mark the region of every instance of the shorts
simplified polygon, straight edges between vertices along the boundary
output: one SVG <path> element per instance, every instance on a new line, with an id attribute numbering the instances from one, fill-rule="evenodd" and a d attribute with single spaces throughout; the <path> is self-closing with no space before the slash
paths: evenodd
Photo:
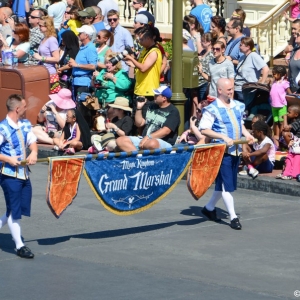
<path id="1" fill-rule="evenodd" d="M 141 150 L 139 148 L 139 145 L 143 137 L 131 136 L 127 136 L 129 137 L 131 141 L 137 149 L 137 150 Z M 159 147 L 160 149 L 165 148 L 172 148 L 172 145 L 168 143 L 161 139 L 156 139 L 159 143 Z"/>
<path id="2" fill-rule="evenodd" d="M 235 156 L 225 153 L 223 158 L 221 164 L 218 174 L 215 181 L 215 191 L 222 191 L 222 185 L 224 185 L 224 190 L 227 192 L 232 192 L 237 189 L 237 177 L 238 169 L 240 158 L 239 156 Z"/>
<path id="3" fill-rule="evenodd" d="M 272 113 L 274 122 L 282 122 L 284 121 L 283 116 L 287 114 L 287 106 L 282 106 L 284 107 L 272 107 Z"/>
<path id="4" fill-rule="evenodd" d="M 16 178 L 3 175 L 0 175 L 0 184 L 3 190 L 7 209 L 6 214 L 7 218 L 11 213 L 14 220 L 21 219 L 22 215 L 30 217 L 32 190 L 31 183 L 29 179 L 23 180 Z"/>
<path id="5" fill-rule="evenodd" d="M 274 163 L 272 163 L 269 159 L 264 162 L 254 167 L 260 172 L 258 173 L 272 173 L 272 172 L 274 168 Z"/>

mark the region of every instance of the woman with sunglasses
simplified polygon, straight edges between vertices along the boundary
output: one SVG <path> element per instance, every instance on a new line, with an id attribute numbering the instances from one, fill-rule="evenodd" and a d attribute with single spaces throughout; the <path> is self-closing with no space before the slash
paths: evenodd
<path id="1" fill-rule="evenodd" d="M 12 36 L 10 36 L 5 40 L 0 34 L 0 39 L 3 43 L 2 50 L 6 50 L 9 49 L 13 51 L 13 55 L 18 58 L 18 62 L 23 63 L 25 63 L 28 59 L 30 49 L 29 36 L 29 29 L 25 24 L 21 23 L 17 23 L 14 30 Z"/>
<path id="2" fill-rule="evenodd" d="M 105 57 L 106 55 L 111 53 L 113 51 L 109 48 L 113 45 L 114 41 L 114 35 L 109 30 L 103 29 L 98 32 L 96 39 L 96 48 L 98 56 L 97 61 L 97 69 L 100 70 L 105 68 L 106 67 L 104 61 L 105 61 Z"/>
<path id="3" fill-rule="evenodd" d="M 32 56 L 47 68 L 50 74 L 50 84 L 51 88 L 50 93 L 57 93 L 60 89 L 59 83 L 59 78 L 56 69 L 56 65 L 59 61 L 59 49 L 58 42 L 56 38 L 56 33 L 53 22 L 52 18 L 48 16 L 42 17 L 39 23 L 40 30 L 44 34 L 44 38 L 41 43 L 38 49 L 38 53 L 36 53 Z"/>
<path id="4" fill-rule="evenodd" d="M 110 60 L 118 54 L 113 52 L 106 55 L 105 60 L 105 69 L 103 69 L 99 72 L 95 71 L 93 75 L 95 76 L 96 83 L 100 84 L 100 87 L 97 89 L 95 94 L 99 101 L 99 102 L 103 107 L 110 103 L 114 103 L 116 97 L 123 97 L 128 98 L 127 92 L 131 89 L 132 83 L 128 76 L 128 73 L 123 69 L 120 61 L 116 64 L 114 66 Z"/>
<path id="5" fill-rule="evenodd" d="M 209 63 L 209 67 L 207 73 L 201 71 L 200 75 L 202 75 L 206 80 L 210 81 L 209 94 L 210 96 L 217 97 L 217 87 L 216 89 L 217 81 L 221 78 L 227 78 L 234 82 L 234 67 L 232 61 L 228 60 L 224 55 L 225 51 L 225 45 L 222 41 L 218 41 L 213 45 L 212 49 L 214 57 Z"/>

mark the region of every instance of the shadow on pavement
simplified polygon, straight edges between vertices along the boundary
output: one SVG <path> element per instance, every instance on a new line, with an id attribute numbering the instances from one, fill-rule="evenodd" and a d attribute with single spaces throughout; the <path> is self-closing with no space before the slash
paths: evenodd
<path id="1" fill-rule="evenodd" d="M 13 242 L 11 234 L 8 234 L 0 233 L 0 239 L 1 243 L 0 244 L 0 249 L 4 252 L 12 254 L 16 254 L 15 249 L 15 243 Z"/>
<path id="2" fill-rule="evenodd" d="M 48 238 L 33 240 L 26 240 L 29 242 L 36 241 L 40 245 L 54 245 L 60 243 L 67 242 L 70 238 L 89 239 L 100 239 L 116 237 L 123 236 L 140 233 L 148 232 L 162 229 L 176 225 L 188 226 L 192 225 L 196 225 L 206 221 L 206 219 L 202 218 L 196 218 L 198 219 L 193 219 L 181 221 L 177 221 L 165 223 L 147 225 L 129 228 L 124 228 L 120 229 L 110 230 L 95 232 L 80 234 L 71 235 L 58 237 Z"/>

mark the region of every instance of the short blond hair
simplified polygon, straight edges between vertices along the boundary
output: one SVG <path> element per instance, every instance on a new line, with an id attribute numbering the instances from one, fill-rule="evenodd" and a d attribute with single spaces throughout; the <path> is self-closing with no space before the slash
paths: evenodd
<path id="1" fill-rule="evenodd" d="M 112 58 L 116 56 L 118 53 L 112 52 L 110 53 L 105 55 L 105 60 L 108 61 Z M 122 64 L 120 60 L 115 66 L 116 68 L 115 67 L 115 72 L 117 72 L 122 69 Z"/>

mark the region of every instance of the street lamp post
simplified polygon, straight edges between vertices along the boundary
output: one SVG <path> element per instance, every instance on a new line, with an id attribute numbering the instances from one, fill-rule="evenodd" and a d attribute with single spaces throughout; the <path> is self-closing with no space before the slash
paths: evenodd
<path id="1" fill-rule="evenodd" d="M 173 11 L 172 34 L 172 57 L 171 80 L 171 86 L 173 94 L 171 101 L 178 109 L 180 114 L 180 118 L 181 122 L 179 128 L 179 135 L 184 131 L 184 106 L 186 98 L 183 92 L 182 79 L 182 18 L 183 12 L 182 1 L 177 0 L 173 0 Z"/>

